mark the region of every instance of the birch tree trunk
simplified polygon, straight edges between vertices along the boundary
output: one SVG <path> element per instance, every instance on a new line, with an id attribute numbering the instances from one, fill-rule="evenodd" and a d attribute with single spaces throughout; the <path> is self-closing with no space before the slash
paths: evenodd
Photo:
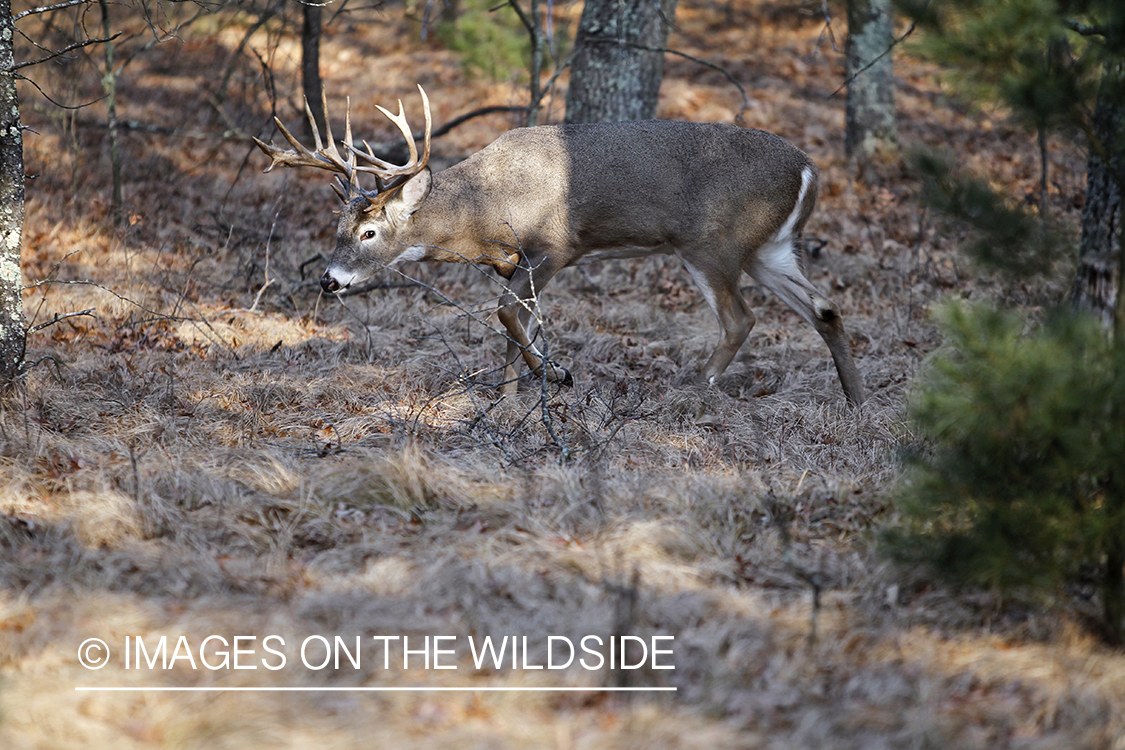
<path id="1" fill-rule="evenodd" d="M 24 216 L 24 172 L 22 148 L 22 135 L 14 73 L 13 25 L 10 0 L 0 0 L 0 390 L 5 390 L 12 385 L 23 363 L 25 348 L 25 334 L 22 298 L 22 277 L 20 259 L 21 240 Z"/>
<path id="2" fill-rule="evenodd" d="M 663 75 L 664 53 L 678 0 L 586 0 L 575 41 L 576 51 L 571 67 L 570 85 L 567 96 L 566 123 L 578 123 L 651 119 L 655 116 L 658 94 Z"/>
<path id="3" fill-rule="evenodd" d="M 894 42 L 894 19 L 890 0 L 847 0 L 848 33 L 845 49 L 847 81 L 845 151 L 847 156 L 862 166 L 868 165 L 877 155 L 897 149 L 897 126 L 895 116 L 893 67 L 891 49 Z"/>

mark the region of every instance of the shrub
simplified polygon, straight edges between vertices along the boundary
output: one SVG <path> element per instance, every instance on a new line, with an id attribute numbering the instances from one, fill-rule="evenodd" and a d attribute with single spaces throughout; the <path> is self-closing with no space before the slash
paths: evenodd
<path id="1" fill-rule="evenodd" d="M 469 74 L 485 76 L 493 80 L 506 80 L 514 77 L 526 78 L 530 63 L 530 41 L 527 31 L 510 7 L 485 0 L 462 0 L 456 21 L 440 23 L 437 30 L 439 38 L 446 47 L 462 55 L 462 62 Z"/>
<path id="2" fill-rule="evenodd" d="M 1013 313 L 951 303 L 940 313 L 948 344 L 935 355 L 913 398 L 910 414 L 927 440 L 927 448 L 911 457 L 907 475 L 897 495 L 902 521 L 885 535 L 891 551 L 897 558 L 922 563 L 953 581 L 1037 597 L 1055 594 L 1067 583 L 1095 580 L 1101 592 L 1104 624 L 1112 639 L 1122 639 L 1125 611 L 1125 350 L 1088 316 L 1061 311 L 1030 333 L 1025 319 Z"/>

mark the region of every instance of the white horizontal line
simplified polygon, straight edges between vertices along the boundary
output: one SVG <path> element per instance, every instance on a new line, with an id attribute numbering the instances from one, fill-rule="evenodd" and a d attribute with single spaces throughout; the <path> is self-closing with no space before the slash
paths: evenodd
<path id="1" fill-rule="evenodd" d="M 336 687 L 328 686 L 310 687 L 288 686 L 208 687 L 171 687 L 163 686 L 145 687 L 127 686 L 89 687 L 75 686 L 74 691 L 105 692 L 135 692 L 144 691 L 167 692 L 676 692 L 678 687 L 613 687 L 607 686 L 585 687 L 496 687 L 492 686 L 472 687 L 463 686 L 439 687 L 410 686 L 406 687 Z"/>

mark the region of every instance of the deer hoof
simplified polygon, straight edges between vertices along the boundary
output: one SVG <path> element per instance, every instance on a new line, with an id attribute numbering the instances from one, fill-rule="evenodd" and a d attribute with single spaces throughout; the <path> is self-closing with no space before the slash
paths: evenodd
<path id="1" fill-rule="evenodd" d="M 548 368 L 547 373 L 547 379 L 552 382 L 557 383 L 563 386 L 573 386 L 573 378 L 570 372 L 556 363 L 547 360 L 546 364 Z"/>

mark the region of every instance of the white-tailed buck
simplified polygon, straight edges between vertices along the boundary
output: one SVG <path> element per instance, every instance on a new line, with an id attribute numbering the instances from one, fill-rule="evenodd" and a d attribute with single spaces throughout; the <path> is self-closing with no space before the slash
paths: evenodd
<path id="1" fill-rule="evenodd" d="M 314 151 L 302 146 L 278 120 L 277 126 L 294 150 L 281 150 L 256 140 L 275 166 L 314 167 L 338 173 L 336 190 L 345 203 L 338 222 L 336 248 L 320 283 L 325 292 L 341 293 L 395 262 L 423 260 L 488 264 L 509 282 L 497 316 L 508 331 L 504 392 L 516 388 L 515 360 L 521 355 L 535 374 L 569 385 L 572 377 L 564 368 L 544 359 L 526 330 L 539 293 L 557 272 L 578 262 L 664 253 L 677 255 L 719 320 L 723 338 L 702 369 L 702 380 L 711 383 L 726 369 L 753 327 L 756 318 L 739 291 L 741 273 L 747 272 L 814 326 L 828 345 L 847 399 L 855 405 L 864 401 L 863 387 L 838 308 L 806 280 L 794 242 L 815 206 L 819 172 L 806 154 L 775 134 L 728 125 L 667 121 L 641 121 L 521 128 L 507 132 L 483 150 L 447 170 L 432 175 L 426 165 L 430 154 L 431 115 L 422 87 L 426 134 L 421 159 L 399 102 L 398 116 L 378 107 L 402 131 L 410 151 L 406 165 L 392 165 L 353 145 L 349 112 L 342 155 L 328 130 L 324 144 L 309 113 L 315 140 Z M 368 192 L 357 184 L 362 173 L 373 175 L 378 189 Z"/>

